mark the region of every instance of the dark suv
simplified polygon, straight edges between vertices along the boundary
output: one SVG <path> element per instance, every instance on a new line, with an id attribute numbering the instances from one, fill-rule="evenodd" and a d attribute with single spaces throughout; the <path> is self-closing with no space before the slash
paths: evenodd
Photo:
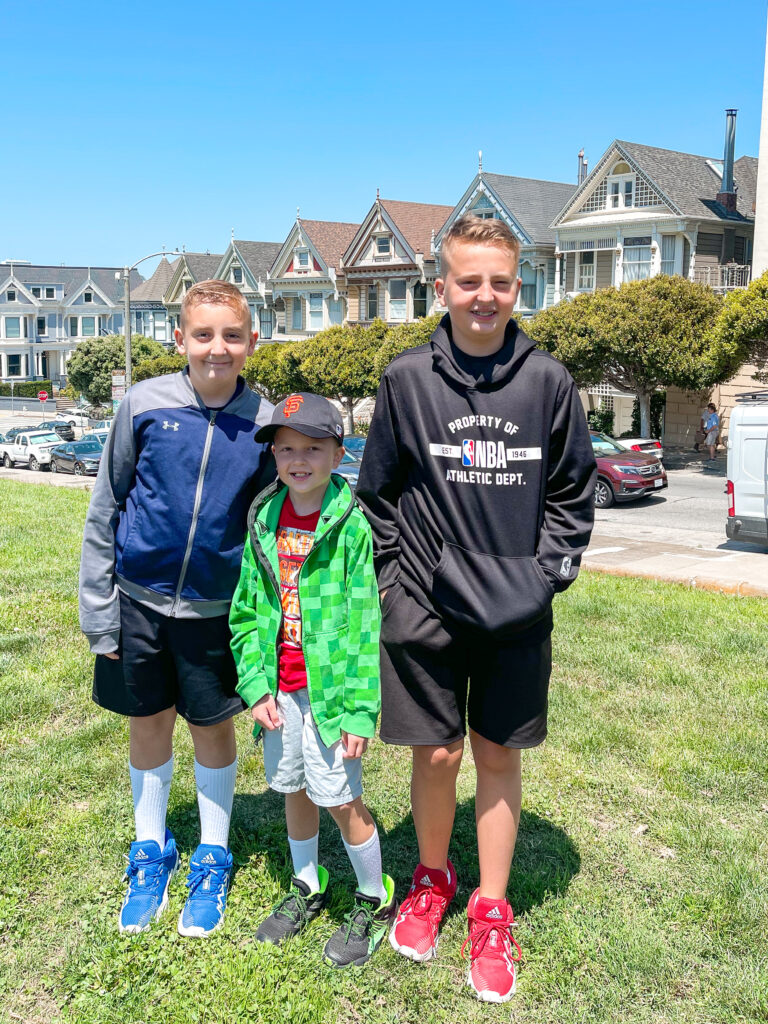
<path id="1" fill-rule="evenodd" d="M 653 456 L 627 451 L 605 434 L 590 431 L 593 450 L 597 462 L 598 476 L 594 494 L 595 508 L 607 508 L 616 503 L 638 499 L 668 486 L 666 471 L 660 461 Z"/>
<path id="2" fill-rule="evenodd" d="M 55 420 L 53 421 L 45 421 L 37 425 L 34 430 L 54 430 L 63 441 L 74 441 L 75 435 L 73 427 L 66 421 Z"/>

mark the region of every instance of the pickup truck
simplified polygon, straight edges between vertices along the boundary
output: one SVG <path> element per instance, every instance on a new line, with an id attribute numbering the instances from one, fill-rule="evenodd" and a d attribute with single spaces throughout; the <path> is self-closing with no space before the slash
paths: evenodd
<path id="1" fill-rule="evenodd" d="M 32 471 L 50 467 L 50 451 L 63 442 L 54 430 L 40 431 L 33 431 L 19 432 L 11 442 L 0 445 L 0 460 L 6 468 L 11 468 L 17 463 L 27 464 Z"/>

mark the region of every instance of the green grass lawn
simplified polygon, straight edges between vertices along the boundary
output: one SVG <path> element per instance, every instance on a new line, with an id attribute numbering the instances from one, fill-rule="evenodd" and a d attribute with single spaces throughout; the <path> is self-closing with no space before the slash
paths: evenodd
<path id="1" fill-rule="evenodd" d="M 280 798 L 266 790 L 260 757 L 253 754 L 245 715 L 238 720 L 240 771 L 231 842 L 237 868 L 224 929 L 208 941 L 183 940 L 175 932 L 184 897 L 183 874 L 173 884 L 170 910 L 150 933 L 123 939 L 116 930 L 124 855 L 133 836 L 125 723 L 90 703 L 91 660 L 77 626 L 76 585 L 80 533 L 89 495 L 71 490 L 0 481 L 0 820 L 0 1021 L 99 1022 L 401 1022 L 508 1021 L 544 1024 L 667 1022 L 766 1022 L 768 1016 L 768 602 L 708 594 L 673 586 L 585 573 L 557 605 L 549 741 L 524 755 L 523 816 L 509 891 L 524 955 L 517 996 L 504 1007 L 478 1004 L 463 989 L 464 906 L 477 881 L 471 760 L 463 765 L 453 850 L 461 890 L 445 926 L 438 958 L 427 965 L 410 964 L 385 945 L 367 968 L 335 973 L 321 963 L 321 947 L 351 902 L 354 879 L 337 833 L 326 815 L 321 826 L 321 858 L 332 874 L 331 909 L 283 951 L 255 945 L 251 934 L 290 879 Z M 380 823 L 385 867 L 404 894 L 417 855 L 408 802 L 409 754 L 376 742 L 366 757 L 367 801 Z M 181 726 L 168 820 L 186 861 L 198 841 L 191 745 Z"/>

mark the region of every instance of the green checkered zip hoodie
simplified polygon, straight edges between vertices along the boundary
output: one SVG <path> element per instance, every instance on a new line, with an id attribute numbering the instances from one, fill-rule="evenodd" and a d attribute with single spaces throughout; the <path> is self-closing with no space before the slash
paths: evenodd
<path id="1" fill-rule="evenodd" d="M 323 742 L 329 746 L 339 740 L 342 731 L 370 739 L 374 734 L 380 706 L 379 636 L 381 615 L 373 563 L 371 530 L 343 477 L 332 473 L 322 504 L 313 545 L 299 571 L 298 586 L 302 628 L 302 642 L 312 714 Z M 231 643 L 239 678 L 237 690 L 250 708 L 267 693 L 276 694 L 278 682 L 278 644 L 283 621 L 280 591 L 276 531 L 287 488 L 278 480 L 256 498 L 248 513 L 248 532 L 239 579 L 230 612 Z M 261 727 L 254 725 L 254 736 Z"/>

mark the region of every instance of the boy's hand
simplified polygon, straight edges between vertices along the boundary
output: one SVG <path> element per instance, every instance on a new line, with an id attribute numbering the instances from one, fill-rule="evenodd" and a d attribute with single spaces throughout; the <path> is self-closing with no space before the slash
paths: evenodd
<path id="1" fill-rule="evenodd" d="M 114 652 L 110 652 L 105 654 L 104 657 L 105 657 L 111 660 L 121 660 L 119 659 L 119 655 L 116 651 Z"/>
<path id="2" fill-rule="evenodd" d="M 266 730 L 272 731 L 282 726 L 284 723 L 274 698 L 271 694 L 267 694 L 258 701 L 251 709 L 252 719 Z"/>
<path id="3" fill-rule="evenodd" d="M 342 731 L 341 738 L 345 752 L 342 759 L 359 759 L 367 749 L 368 743 L 368 739 L 350 734 L 346 732 Z"/>

